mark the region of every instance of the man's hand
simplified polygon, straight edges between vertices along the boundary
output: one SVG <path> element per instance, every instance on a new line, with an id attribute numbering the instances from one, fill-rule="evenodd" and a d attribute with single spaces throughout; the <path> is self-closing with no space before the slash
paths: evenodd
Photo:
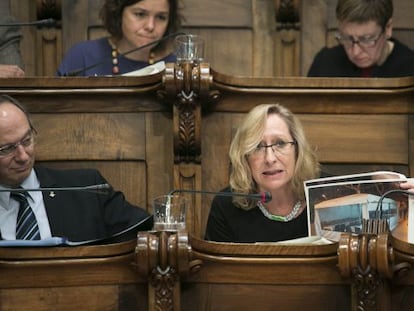
<path id="1" fill-rule="evenodd" d="M 24 77 L 25 75 L 25 73 L 19 66 L 15 65 L 0 65 L 0 77 Z"/>

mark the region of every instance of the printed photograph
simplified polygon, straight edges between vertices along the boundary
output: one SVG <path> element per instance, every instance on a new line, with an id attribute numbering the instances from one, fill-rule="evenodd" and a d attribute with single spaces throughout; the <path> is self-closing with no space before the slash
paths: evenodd
<path id="1" fill-rule="evenodd" d="M 397 192 L 384 196 L 388 191 L 399 189 L 399 183 L 403 179 L 387 178 L 388 177 L 397 177 L 392 175 L 369 174 L 360 179 L 358 175 L 350 177 L 348 181 L 344 178 L 338 177 L 337 180 L 330 179 L 329 181 L 321 179 L 319 182 L 315 180 L 305 184 L 306 197 L 309 210 L 308 216 L 309 220 L 309 235 L 315 235 L 322 236 L 331 240 L 338 241 L 341 234 L 345 232 L 357 234 L 362 233 L 364 220 L 373 220 L 386 219 L 389 230 L 393 230 L 402 221 L 408 219 L 408 199 L 406 195 Z"/>

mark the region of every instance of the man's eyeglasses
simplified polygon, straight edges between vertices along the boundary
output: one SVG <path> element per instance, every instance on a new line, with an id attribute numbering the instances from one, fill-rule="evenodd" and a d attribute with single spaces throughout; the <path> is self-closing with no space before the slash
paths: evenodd
<path id="1" fill-rule="evenodd" d="M 298 144 L 294 141 L 288 141 L 278 140 L 278 141 L 272 144 L 268 145 L 259 144 L 250 154 L 250 155 L 255 156 L 263 156 L 266 154 L 267 148 L 271 148 L 272 152 L 275 154 L 283 154 L 287 153 L 291 145 L 292 146 Z"/>
<path id="2" fill-rule="evenodd" d="M 355 39 L 351 36 L 347 36 L 339 34 L 335 35 L 336 40 L 346 48 L 351 48 L 356 44 L 363 48 L 370 48 L 375 47 L 379 39 L 380 39 L 384 32 L 382 31 L 379 35 L 375 36 L 365 36 L 359 37 Z"/>
<path id="3" fill-rule="evenodd" d="M 0 157 L 6 157 L 12 155 L 17 149 L 19 145 L 20 145 L 26 148 L 31 147 L 34 143 L 34 139 L 36 131 L 32 128 L 23 139 L 18 142 L 12 144 L 8 144 L 0 146 Z"/>

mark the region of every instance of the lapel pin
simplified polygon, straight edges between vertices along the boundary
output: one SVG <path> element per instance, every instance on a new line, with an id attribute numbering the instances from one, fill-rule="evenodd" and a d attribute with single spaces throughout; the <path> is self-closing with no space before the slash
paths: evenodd
<path id="1" fill-rule="evenodd" d="M 54 191 L 52 191 L 49 193 L 49 197 L 54 198 L 56 195 Z"/>

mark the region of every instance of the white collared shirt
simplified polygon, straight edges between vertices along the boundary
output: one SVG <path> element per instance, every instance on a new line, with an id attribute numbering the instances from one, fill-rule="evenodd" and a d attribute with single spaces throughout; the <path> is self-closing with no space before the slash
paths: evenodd
<path id="1" fill-rule="evenodd" d="M 6 240 L 16 240 L 16 223 L 19 207 L 19 203 L 13 199 L 10 198 L 10 192 L 0 192 L 0 229 L 2 238 Z M 50 238 L 51 236 L 51 231 L 41 191 L 30 191 L 29 194 L 28 201 L 36 217 L 38 223 L 41 239 Z M 40 184 L 35 173 L 34 169 L 32 169 L 31 173 L 25 181 L 20 185 L 25 189 L 35 189 L 40 187 Z M 10 189 L 1 185 L 0 185 L 0 189 Z"/>

